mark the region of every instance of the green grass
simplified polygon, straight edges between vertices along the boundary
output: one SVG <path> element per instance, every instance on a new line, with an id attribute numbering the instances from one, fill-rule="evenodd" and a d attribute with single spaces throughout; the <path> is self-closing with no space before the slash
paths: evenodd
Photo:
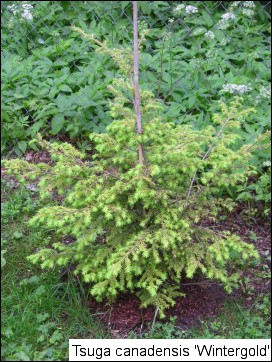
<path id="1" fill-rule="evenodd" d="M 62 281 L 58 271 L 42 272 L 27 261 L 26 257 L 35 251 L 38 245 L 44 245 L 49 243 L 50 237 L 43 230 L 31 230 L 26 223 L 27 219 L 41 206 L 34 193 L 21 189 L 11 192 L 10 188 L 4 183 L 2 190 L 2 237 L 1 241 L 2 313 L 2 360 L 38 361 L 63 360 L 68 360 L 68 338 L 111 338 L 103 326 L 87 307 L 87 296 L 80 282 L 75 283 L 75 279 L 68 276 L 67 281 Z M 261 295 L 250 308 L 243 307 L 242 301 L 234 301 L 227 303 L 219 316 L 210 320 L 202 321 L 200 327 L 184 330 L 177 326 L 175 318 L 168 321 L 157 321 L 154 328 L 141 334 L 130 333 L 129 338 L 262 338 L 270 338 L 270 299 L 268 295 Z"/>
<path id="2" fill-rule="evenodd" d="M 2 360 L 43 361 L 50 360 L 68 360 L 68 338 L 110 338 L 98 320 L 91 316 L 91 312 L 84 304 L 87 299 L 83 289 L 68 277 L 68 282 L 62 282 L 58 271 L 41 273 L 39 268 L 32 266 L 25 258 L 35 250 L 38 244 L 48 242 L 48 236 L 41 231 L 31 231 L 26 224 L 27 218 L 34 210 L 38 202 L 31 199 L 28 192 L 19 190 L 12 193 L 12 195 L 4 185 L 3 190 L 4 202 L 2 206 L 2 231 L 1 248 L 6 251 L 0 260 L 3 266 L 1 270 L 2 284 L 2 320 L 1 324 L 2 334 Z"/>
<path id="3" fill-rule="evenodd" d="M 193 338 L 217 338 L 240 339 L 260 339 L 265 338 L 270 339 L 271 328 L 270 321 L 270 295 L 261 295 L 252 306 L 245 308 L 242 301 L 237 302 L 235 301 L 227 303 L 222 312 L 217 318 L 212 321 L 203 321 L 201 329 L 192 329 Z"/>

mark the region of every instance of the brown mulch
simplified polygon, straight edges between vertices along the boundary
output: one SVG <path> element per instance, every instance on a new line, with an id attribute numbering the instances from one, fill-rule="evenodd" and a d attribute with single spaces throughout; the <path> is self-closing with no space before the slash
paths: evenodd
<path id="1" fill-rule="evenodd" d="M 33 163 L 48 163 L 48 164 L 52 163 L 51 157 L 48 151 L 40 150 L 42 151 L 30 151 L 26 152 L 25 157 L 24 157 L 26 161 Z"/>
<path id="2" fill-rule="evenodd" d="M 154 316 L 154 307 L 149 307 L 145 309 L 140 309 L 140 301 L 133 294 L 122 294 L 111 306 L 104 303 L 99 303 L 91 298 L 89 306 L 92 314 L 98 316 L 106 326 L 111 333 L 117 338 L 123 338 L 132 330 L 138 333 L 143 331 L 152 323 Z M 166 320 L 175 315 L 177 325 L 183 329 L 189 328 L 198 324 L 199 319 L 209 317 L 215 316 L 223 305 L 226 299 L 226 294 L 223 289 L 219 284 L 214 283 L 209 285 L 202 286 L 194 285 L 189 285 L 182 288 L 187 296 L 177 299 L 175 306 L 166 311 Z"/>

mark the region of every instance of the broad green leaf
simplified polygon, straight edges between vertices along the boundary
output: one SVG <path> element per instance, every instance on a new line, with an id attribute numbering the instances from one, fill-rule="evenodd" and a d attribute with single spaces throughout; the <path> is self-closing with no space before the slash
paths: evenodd
<path id="1" fill-rule="evenodd" d="M 72 93 L 72 89 L 67 85 L 65 84 L 61 84 L 58 88 L 60 91 Z"/>
<path id="2" fill-rule="evenodd" d="M 76 96 L 70 96 L 62 94 L 60 94 L 55 101 L 56 104 L 58 108 L 61 113 L 66 111 L 70 109 L 71 109 L 72 104 L 74 103 L 75 97 Z"/>
<path id="3" fill-rule="evenodd" d="M 22 238 L 23 234 L 23 233 L 17 231 L 13 233 L 13 237 L 17 239 L 18 239 Z"/>
<path id="4" fill-rule="evenodd" d="M 18 361 L 31 361 L 30 357 L 23 351 L 20 351 L 16 353 L 15 356 L 16 356 Z"/>
<path id="5" fill-rule="evenodd" d="M 60 114 L 55 115 L 52 120 L 51 123 L 52 134 L 55 135 L 60 132 L 61 129 L 63 128 L 65 120 L 64 115 L 62 113 L 58 113 Z"/>
<path id="6" fill-rule="evenodd" d="M 14 93 L 14 97 L 18 99 L 25 98 L 25 95 L 24 94 Z"/>
<path id="7" fill-rule="evenodd" d="M 213 20 L 211 16 L 211 15 L 206 12 L 204 12 L 202 13 L 203 19 L 204 19 L 207 26 L 211 27 L 213 24 Z"/>
<path id="8" fill-rule="evenodd" d="M 27 146 L 27 142 L 25 141 L 22 141 L 18 142 L 18 147 L 22 153 L 25 153 Z"/>

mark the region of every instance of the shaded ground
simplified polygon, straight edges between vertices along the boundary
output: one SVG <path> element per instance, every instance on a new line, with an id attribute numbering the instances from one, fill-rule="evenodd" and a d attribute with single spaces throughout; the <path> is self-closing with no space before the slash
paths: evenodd
<path id="1" fill-rule="evenodd" d="M 93 314 L 98 315 L 108 328 L 115 338 L 124 338 L 132 330 L 139 333 L 146 329 L 152 322 L 154 315 L 154 308 L 150 307 L 146 309 L 141 309 L 139 300 L 134 296 L 130 294 L 124 294 L 117 298 L 116 302 L 112 305 L 106 305 L 103 303 L 97 303 L 93 298 L 90 302 L 90 308 Z M 183 291 L 188 295 L 178 299 L 174 307 L 170 308 L 166 313 L 167 319 L 172 316 L 177 317 L 176 322 L 182 329 L 185 329 L 198 324 L 199 319 L 209 316 L 215 316 L 223 305 L 226 297 L 222 287 L 217 284 L 213 284 L 205 286 L 188 285 L 183 287 Z"/>

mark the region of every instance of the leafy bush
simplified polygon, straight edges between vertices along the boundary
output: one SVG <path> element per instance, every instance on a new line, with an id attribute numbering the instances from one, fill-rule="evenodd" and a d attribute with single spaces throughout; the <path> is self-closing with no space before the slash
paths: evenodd
<path id="1" fill-rule="evenodd" d="M 23 154 L 29 146 L 28 142 L 39 132 L 49 137 L 53 137 L 58 134 L 67 135 L 71 139 L 76 138 L 83 148 L 85 144 L 84 139 L 91 131 L 102 132 L 109 122 L 105 107 L 105 99 L 108 95 L 107 86 L 111 81 L 114 74 L 114 70 L 108 57 L 102 56 L 92 51 L 87 43 L 72 35 L 70 26 L 72 22 L 77 23 L 78 12 L 87 8 L 81 2 L 73 4 L 73 10 L 67 8 L 67 4 L 60 2 L 45 2 L 33 1 L 32 15 L 35 22 L 34 28 L 32 22 L 22 17 L 22 2 L 14 3 L 17 7 L 15 14 L 8 6 L 12 6 L 13 2 L 5 2 L 1 16 L 3 25 L 2 78 L 3 82 L 2 91 L 2 151 L 9 151 L 12 145 L 18 155 Z M 95 11 L 89 11 L 88 16 L 88 24 L 93 28 L 97 27 Z M 84 14 L 80 14 L 78 21 L 84 20 Z M 105 15 L 104 24 L 108 22 Z M 110 28 L 107 24 L 106 34 Z M 15 26 L 16 21 L 19 25 Z"/>
<path id="2" fill-rule="evenodd" d="M 21 180 L 40 178 L 39 185 L 42 198 L 52 197 L 56 192 L 64 198 L 60 205 L 43 207 L 31 220 L 32 225 L 55 230 L 63 235 L 74 235 L 76 242 L 68 244 L 56 243 L 49 249 L 43 249 L 29 258 L 35 263 L 40 263 L 43 268 L 75 264 L 75 273 L 81 275 L 84 281 L 91 284 L 91 293 L 98 300 L 105 298 L 115 298 L 118 293 L 128 291 L 136 293 L 142 301 L 142 306 L 155 305 L 162 317 L 164 309 L 174 304 L 174 299 L 182 294 L 179 290 L 179 283 L 182 277 L 192 278 L 199 270 L 208 278 L 218 280 L 224 284 L 227 291 L 236 286 L 239 278 L 236 262 L 259 256 L 252 245 L 244 242 L 237 236 L 228 232 L 218 233 L 200 224 L 202 219 L 215 217 L 223 206 L 232 210 L 233 204 L 231 200 L 215 197 L 223 185 L 233 185 L 244 180 L 249 170 L 248 163 L 253 145 L 239 145 L 239 129 L 246 116 L 255 110 L 251 108 L 245 108 L 237 98 L 228 104 L 220 103 L 220 109 L 213 117 L 213 124 L 203 130 L 197 130 L 188 125 L 177 125 L 161 120 L 162 103 L 156 100 L 152 93 L 142 89 L 141 93 L 144 134 L 137 134 L 135 128 L 135 114 L 131 107 L 134 89 L 129 77 L 131 61 L 130 49 L 111 49 L 79 29 L 73 28 L 100 45 L 99 51 L 112 56 L 124 74 L 124 78 L 117 79 L 109 89 L 114 97 L 110 105 L 112 117 L 116 118 L 107 128 L 107 134 L 90 134 L 97 153 L 90 160 L 70 144 L 49 143 L 40 139 L 39 144 L 50 152 L 56 164 L 32 164 L 22 160 L 5 161 L 5 166 Z M 144 146 L 145 161 L 144 165 L 139 164 L 136 152 L 140 143 Z M 258 138 L 259 143 L 265 139 L 265 135 Z"/>
<path id="3" fill-rule="evenodd" d="M 271 204 L 271 167 L 269 162 L 265 163 L 264 162 L 264 166 L 268 166 L 266 172 L 261 173 L 259 176 L 257 172 L 258 179 L 253 182 L 248 182 L 241 185 L 237 187 L 238 197 L 237 195 L 237 200 L 240 200 L 250 202 L 254 201 L 255 202 L 260 202 L 264 205 L 263 212 L 265 215 L 269 215 Z"/>
<path id="4" fill-rule="evenodd" d="M 13 193 L 11 200 L 6 201 L 1 203 L 1 208 L 2 224 L 7 224 L 19 218 L 25 217 L 30 214 L 34 215 L 33 214 L 37 209 L 41 207 L 40 200 L 36 200 L 32 197 L 31 199 L 31 193 L 27 189 L 23 188 L 17 188 Z M 10 186 L 7 186 L 5 182 L 3 182 L 2 187 L 3 191 L 5 189 L 10 192 Z"/>
<path id="5" fill-rule="evenodd" d="M 81 27 L 101 40 L 106 40 L 110 46 L 129 46 L 132 38 L 131 17 L 131 2 L 76 2 L 71 5 L 66 1 L 30 1 L 32 20 L 23 16 L 22 2 L 4 1 L 2 16 L 2 83 L 2 151 L 6 152 L 14 148 L 19 156 L 29 147 L 28 141 L 39 132 L 48 139 L 60 135 L 75 139 L 82 148 L 90 147 L 85 139 L 90 132 L 104 132 L 110 120 L 105 99 L 111 96 L 107 88 L 118 71 L 109 58 L 95 53 L 87 41 L 82 41 L 70 29 L 71 24 Z M 255 137 L 269 127 L 270 82 L 269 15 L 270 9 L 257 2 L 228 3 L 204 1 L 195 3 L 198 12 L 188 13 L 182 2 L 154 1 L 150 3 L 139 2 L 140 30 L 150 28 L 140 60 L 141 72 L 140 82 L 143 88 L 149 89 L 167 104 L 165 119 L 180 124 L 189 122 L 199 129 L 210 125 L 217 102 L 221 98 L 227 102 L 239 93 L 243 97 L 246 105 L 255 107 L 257 115 L 249 115 L 240 129 L 241 141 L 251 142 Z M 269 153 L 263 154 L 259 152 L 256 161 L 258 167 L 270 158 Z M 220 19 L 225 13 L 233 13 L 235 18 Z M 11 9 L 14 4 L 16 12 Z"/>

